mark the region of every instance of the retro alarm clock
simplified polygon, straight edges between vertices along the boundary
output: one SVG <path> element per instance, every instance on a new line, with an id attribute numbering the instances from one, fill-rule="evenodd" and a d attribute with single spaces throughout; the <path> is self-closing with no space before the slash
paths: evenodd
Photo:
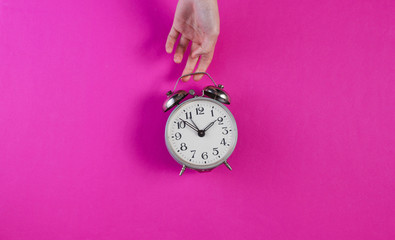
<path id="1" fill-rule="evenodd" d="M 182 167 L 179 175 L 181 176 L 187 168 L 199 171 L 209 171 L 223 164 L 230 170 L 233 170 L 227 161 L 235 148 L 237 141 L 238 133 L 235 119 L 225 104 L 230 104 L 230 97 L 223 89 L 223 85 L 217 85 L 208 73 L 204 72 L 196 72 L 181 76 L 177 81 L 173 90 L 167 93 L 167 98 L 163 105 L 164 113 L 174 108 L 169 116 L 165 128 L 165 140 L 167 148 L 170 154 Z M 196 95 L 193 89 L 188 92 L 181 90 L 176 91 L 179 80 L 184 77 L 198 74 L 203 74 L 209 77 L 214 85 L 211 85 L 204 88 L 201 96 Z M 185 100 L 189 95 L 192 98 Z"/>

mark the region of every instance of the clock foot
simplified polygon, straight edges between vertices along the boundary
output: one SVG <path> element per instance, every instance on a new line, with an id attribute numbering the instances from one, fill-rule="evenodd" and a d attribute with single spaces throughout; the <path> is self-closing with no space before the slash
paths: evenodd
<path id="1" fill-rule="evenodd" d="M 186 168 L 186 167 L 184 164 L 179 174 L 180 177 L 184 172 Z"/>
<path id="2" fill-rule="evenodd" d="M 226 160 L 224 163 L 227 168 L 232 171 L 232 169 L 228 162 Z"/>

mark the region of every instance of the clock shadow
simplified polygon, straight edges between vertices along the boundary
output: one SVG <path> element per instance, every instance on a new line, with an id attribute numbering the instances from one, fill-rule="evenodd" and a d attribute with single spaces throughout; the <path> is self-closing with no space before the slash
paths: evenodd
<path id="1" fill-rule="evenodd" d="M 132 146 L 139 157 L 143 166 L 152 170 L 159 171 L 171 170 L 173 172 L 178 172 L 181 168 L 170 155 L 167 150 L 164 137 L 166 122 L 170 112 L 163 113 L 162 104 L 166 97 L 162 94 L 156 93 L 158 94 L 147 95 L 140 103 L 137 111 L 133 111 L 133 116 L 138 118 L 137 123 L 132 131 Z"/>

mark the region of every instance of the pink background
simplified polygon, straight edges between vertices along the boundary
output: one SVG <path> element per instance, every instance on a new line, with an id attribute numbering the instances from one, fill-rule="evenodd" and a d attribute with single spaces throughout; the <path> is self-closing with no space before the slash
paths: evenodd
<path id="1" fill-rule="evenodd" d="M 232 98 L 231 110 L 235 115 L 239 129 L 239 143 L 229 161 L 235 171 L 230 172 L 223 165 L 207 175 L 187 170 L 182 178 L 178 176 L 180 166 L 168 155 L 163 138 L 164 128 L 168 113 L 163 113 L 161 107 L 166 92 L 172 88 L 184 65 L 176 65 L 163 49 L 176 5 L 176 0 L 70 0 L 64 1 L 42 0 L 1 0 L 0 5 L 0 239 L 319 239 L 395 239 L 395 16 L 395 2 L 380 0 L 282 1 L 220 0 L 221 32 L 214 59 L 209 71 L 217 82 L 223 83 Z M 210 83 L 205 79 L 198 83 L 190 82 L 180 86 L 185 89 L 200 89 Z"/>

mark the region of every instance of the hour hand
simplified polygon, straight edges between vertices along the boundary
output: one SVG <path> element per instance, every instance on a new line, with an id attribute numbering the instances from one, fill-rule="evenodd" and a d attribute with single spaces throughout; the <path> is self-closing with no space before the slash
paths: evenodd
<path id="1" fill-rule="evenodd" d="M 197 132 L 199 131 L 197 128 L 188 122 L 180 118 L 178 118 L 182 121 L 188 126 Z"/>
<path id="2" fill-rule="evenodd" d="M 216 120 L 212 122 L 203 130 L 206 131 L 214 125 L 214 123 L 218 120 Z"/>

